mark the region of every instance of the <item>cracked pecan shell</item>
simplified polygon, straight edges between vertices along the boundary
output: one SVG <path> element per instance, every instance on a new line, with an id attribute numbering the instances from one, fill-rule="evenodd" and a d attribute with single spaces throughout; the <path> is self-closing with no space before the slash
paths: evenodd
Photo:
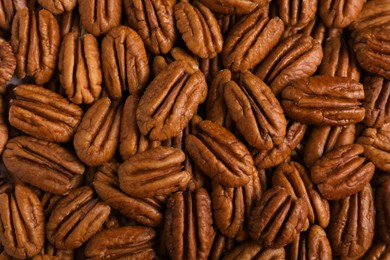
<path id="1" fill-rule="evenodd" d="M 381 184 L 377 190 L 375 198 L 376 198 L 376 211 L 377 229 L 379 234 L 383 241 L 389 244 L 390 242 L 390 180 L 387 180 Z"/>
<path id="2" fill-rule="evenodd" d="M 75 7 L 77 3 L 77 0 L 37 0 L 38 3 L 44 8 L 48 10 L 53 14 L 55 15 L 62 14 L 62 13 L 72 11 Z"/>
<path id="3" fill-rule="evenodd" d="M 16 68 L 16 59 L 11 46 L 6 40 L 0 37 L 0 92 L 4 94 L 7 81 L 11 80 L 12 77 Z"/>
<path id="4" fill-rule="evenodd" d="M 283 247 L 272 249 L 274 248 L 267 248 L 255 242 L 251 241 L 248 241 L 235 247 L 222 258 L 224 260 L 232 260 L 239 259 L 254 260 L 258 259 L 265 260 L 282 259 L 285 259 L 286 255 L 285 250 Z"/>
<path id="5" fill-rule="evenodd" d="M 251 13 L 258 7 L 262 7 L 267 5 L 270 1 L 271 0 L 199 0 L 207 6 L 213 11 L 217 13 L 228 14 L 247 14 Z"/>
<path id="6" fill-rule="evenodd" d="M 325 25 L 329 28 L 337 28 L 341 29 L 346 27 L 358 17 L 363 8 L 365 1 L 363 0 L 350 0 L 342 1 L 322 0 L 318 0 L 318 13 Z"/>

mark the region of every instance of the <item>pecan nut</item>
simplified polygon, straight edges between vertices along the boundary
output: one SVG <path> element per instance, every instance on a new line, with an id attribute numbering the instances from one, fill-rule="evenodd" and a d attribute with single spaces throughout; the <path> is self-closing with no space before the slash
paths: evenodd
<path id="1" fill-rule="evenodd" d="M 6 40 L 0 37 L 0 92 L 4 94 L 7 81 L 11 80 L 12 77 L 16 68 L 16 59 L 11 46 Z"/>
<path id="2" fill-rule="evenodd" d="M 62 14 L 62 13 L 72 11 L 75 7 L 77 3 L 77 0 L 38 0 L 38 3 L 44 8 L 48 10 L 55 15 Z"/>
<path id="3" fill-rule="evenodd" d="M 364 257 L 364 259 L 369 260 L 385 260 L 390 258 L 390 246 L 382 241 L 374 242 L 370 249 Z"/>
<path id="4" fill-rule="evenodd" d="M 352 23 L 349 28 L 349 29 L 353 30 L 352 36 L 353 35 L 367 29 L 370 29 L 375 27 L 386 26 L 390 24 L 390 18 L 389 14 L 390 10 L 390 6 L 387 0 L 376 0 L 372 1 L 367 1 L 364 5 L 362 10 L 356 19 Z"/>
<path id="5" fill-rule="evenodd" d="M 389 243 L 390 241 L 390 180 L 388 180 L 383 183 L 382 184 L 377 191 L 376 196 L 376 212 L 378 232 L 380 236 L 384 242 Z"/>
<path id="6" fill-rule="evenodd" d="M 0 94 L 0 154 L 2 153 L 6 144 L 7 143 L 9 134 L 8 125 L 6 121 L 5 108 L 4 102 Z"/>
<path id="7" fill-rule="evenodd" d="M 346 27 L 358 17 L 363 8 L 365 1 L 363 0 L 355 0 L 339 1 L 335 2 L 330 0 L 319 0 L 318 13 L 325 25 L 329 28 L 339 28 L 341 29 Z"/>
<path id="8" fill-rule="evenodd" d="M 49 244 L 48 244 L 44 250 L 42 250 L 41 254 L 37 255 L 31 259 L 34 260 L 72 260 L 75 258 L 75 254 L 74 250 L 66 250 L 56 249 L 53 245 Z"/>
<path id="9" fill-rule="evenodd" d="M 0 29 L 3 29 L 10 32 L 14 16 L 18 10 L 22 9 L 27 7 L 27 3 L 26 0 L 0 0 Z"/>
<path id="10" fill-rule="evenodd" d="M 313 20 L 316 14 L 317 10 L 317 4 L 318 0 L 277 0 L 276 2 L 278 6 L 278 11 L 279 15 L 287 27 L 292 27 L 297 29 L 301 29 L 305 27 L 309 22 Z"/>
<path id="11" fill-rule="evenodd" d="M 267 5 L 270 1 L 271 0 L 199 0 L 203 3 L 214 12 L 218 13 L 227 14 L 247 14 L 251 13 L 258 7 L 262 7 Z"/>
<path id="12" fill-rule="evenodd" d="M 242 259 L 251 260 L 260 259 L 264 260 L 281 259 L 285 259 L 286 255 L 285 250 L 283 247 L 272 249 L 274 248 L 267 248 L 257 243 L 252 241 L 248 241 L 235 247 L 223 257 L 223 260 L 229 260 Z"/>

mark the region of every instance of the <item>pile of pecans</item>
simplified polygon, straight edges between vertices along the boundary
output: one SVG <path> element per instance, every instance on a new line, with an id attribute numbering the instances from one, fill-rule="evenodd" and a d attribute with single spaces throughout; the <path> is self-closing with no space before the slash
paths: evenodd
<path id="1" fill-rule="evenodd" d="M 0 0 L 0 154 L 0 259 L 293 259 L 390 259 L 390 0 L 193 0 Z"/>

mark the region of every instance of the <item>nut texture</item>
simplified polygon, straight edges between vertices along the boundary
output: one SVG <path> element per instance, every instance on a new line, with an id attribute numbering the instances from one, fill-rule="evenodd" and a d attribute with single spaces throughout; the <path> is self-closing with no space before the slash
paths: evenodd
<path id="1" fill-rule="evenodd" d="M 339 1 L 323 0 L 319 0 L 318 14 L 319 14 L 321 18 L 324 23 L 328 28 L 332 27 L 341 29 L 347 27 L 351 22 L 357 18 L 363 8 L 365 1 L 363 0 L 353 0 Z"/>
<path id="2" fill-rule="evenodd" d="M 255 242 L 250 241 L 239 245 L 232 249 L 227 255 L 222 258 L 223 260 L 246 259 L 250 260 L 261 259 L 267 260 L 278 259 L 285 259 L 285 251 L 283 247 L 274 249 L 270 248 L 266 248 Z"/>
<path id="3" fill-rule="evenodd" d="M 383 241 L 389 244 L 390 240 L 390 226 L 389 222 L 390 214 L 390 180 L 388 180 L 383 183 L 382 184 L 377 191 L 376 196 L 376 201 L 377 223 L 377 228 L 379 234 Z"/>
<path id="4" fill-rule="evenodd" d="M 77 0 L 38 0 L 38 3 L 43 7 L 48 10 L 55 15 L 62 14 L 62 13 L 72 11 L 75 7 L 77 3 Z"/>
<path id="5" fill-rule="evenodd" d="M 5 39 L 1 38 L 0 39 L 0 93 L 4 93 L 7 81 L 11 80 L 12 77 L 16 68 L 16 59 L 11 46 Z"/>

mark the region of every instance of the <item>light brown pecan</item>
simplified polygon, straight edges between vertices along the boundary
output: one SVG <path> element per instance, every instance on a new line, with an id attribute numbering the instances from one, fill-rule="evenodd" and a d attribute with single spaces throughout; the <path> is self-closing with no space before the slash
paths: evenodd
<path id="1" fill-rule="evenodd" d="M 366 29 L 372 28 L 380 26 L 386 26 L 390 25 L 390 6 L 387 0 L 370 0 L 372 1 L 367 1 L 364 5 L 362 10 L 357 18 L 352 23 L 349 28 L 353 30 L 353 34 L 357 33 Z"/>
<path id="2" fill-rule="evenodd" d="M 6 253 L 10 256 L 20 259 L 25 259 L 39 254 L 44 245 L 45 237 L 45 223 L 43 210 L 38 197 L 36 195 L 32 190 L 25 186 L 17 184 L 15 187 L 15 192 L 11 194 L 4 193 L 0 194 L 0 241 L 3 246 Z"/>
<path id="3" fill-rule="evenodd" d="M 317 0 L 277 0 L 276 2 L 278 6 L 278 13 L 280 17 L 283 21 L 286 27 L 293 27 L 299 29 L 304 28 L 310 21 L 314 19 L 317 11 Z"/>
<path id="4" fill-rule="evenodd" d="M 61 45 L 59 56 L 58 68 L 59 72 L 59 79 L 62 86 L 65 90 L 68 99 L 77 104 L 85 103 L 86 104 L 90 104 L 96 100 L 100 96 L 102 81 L 102 75 L 100 61 L 100 53 L 97 40 L 92 34 L 86 34 L 81 37 L 80 38 L 76 32 L 70 32 L 64 36 Z"/>
<path id="5" fill-rule="evenodd" d="M 88 242 L 85 249 L 85 256 L 89 259 L 156 259 L 157 256 L 152 247 L 154 243 L 153 240 L 156 236 L 156 232 L 152 228 L 140 226 L 128 226 L 124 227 L 113 228 L 96 233 Z"/>
<path id="6" fill-rule="evenodd" d="M 85 29 L 90 33 L 96 36 L 99 36 L 106 33 L 111 29 L 121 24 L 122 6 L 122 0 L 100 0 L 92 1 L 78 0 L 78 7 L 82 24 Z"/>
<path id="7" fill-rule="evenodd" d="M 10 31 L 11 29 L 13 18 L 17 11 L 21 9 L 26 8 L 27 6 L 26 0 L 0 0 L 0 29 L 3 29 L 7 31 Z"/>
<path id="8" fill-rule="evenodd" d="M 340 146 L 352 144 L 354 143 L 355 135 L 355 125 L 351 124 L 352 125 L 340 126 L 318 126 L 312 128 L 305 143 L 304 152 L 304 157 L 303 159 L 307 167 L 311 168 L 316 160 L 320 159 L 323 155 L 327 153 Z"/>
<path id="9" fill-rule="evenodd" d="M 25 8 L 18 11 L 15 15 L 12 26 L 11 41 L 11 45 L 15 54 L 17 63 L 16 70 L 16 76 L 21 79 L 27 76 L 33 76 L 36 84 L 41 85 L 48 82 L 53 75 L 57 64 L 57 59 L 60 43 L 60 35 L 59 26 L 56 19 L 49 11 L 42 9 L 37 13 L 34 11 L 29 12 L 28 8 Z"/>
<path id="10" fill-rule="evenodd" d="M 173 260 L 188 259 L 207 259 L 211 249 L 215 233 L 213 226 L 211 203 L 209 195 L 205 189 L 201 188 L 192 193 L 188 191 L 175 193 L 168 199 L 167 206 L 165 213 L 165 225 L 164 230 L 166 231 L 165 240 L 165 244 L 169 255 Z"/>
<path id="11" fill-rule="evenodd" d="M 344 125 L 356 123 L 363 120 L 365 113 L 364 107 L 360 107 L 360 100 L 364 98 L 364 93 L 363 86 L 357 81 L 348 78 L 324 76 L 318 76 L 314 77 L 300 79 L 291 83 L 282 91 L 281 96 L 282 100 L 281 103 L 286 115 L 295 120 L 303 123 L 317 125 Z"/>
<path id="12" fill-rule="evenodd" d="M 149 79 L 149 71 L 148 60 L 144 44 L 140 36 L 132 29 L 126 26 L 118 26 L 109 31 L 109 32 L 103 39 L 101 48 L 102 67 L 105 83 L 110 96 L 114 99 L 118 99 L 126 95 L 122 92 L 128 91 L 131 95 L 136 95 L 140 96 Z"/>
<path id="13" fill-rule="evenodd" d="M 59 142 L 67 142 L 72 139 L 75 131 L 80 122 L 83 112 L 80 107 L 71 103 L 65 98 L 58 94 L 52 91 L 36 85 L 22 84 L 24 85 L 19 85 L 12 90 L 15 98 L 10 101 L 9 117 L 9 121 L 12 126 L 30 135 L 43 140 Z"/>
<path id="14" fill-rule="evenodd" d="M 174 14 L 176 22 L 176 26 L 181 34 L 186 45 L 189 50 L 201 58 L 213 58 L 222 51 L 223 43 L 223 39 L 221 31 L 213 12 L 209 8 L 199 1 L 196 1 L 191 4 L 187 2 L 181 1 L 174 6 Z"/>
<path id="15" fill-rule="evenodd" d="M 339 28 L 341 29 L 346 27 L 358 17 L 365 3 L 365 0 L 351 0 L 341 1 L 323 0 L 319 0 L 318 7 L 318 13 L 325 25 L 329 28 L 333 27 L 334 28 Z"/>
<path id="16" fill-rule="evenodd" d="M 323 55 L 321 45 L 310 36 L 299 34 L 295 34 L 281 41 L 265 58 L 256 69 L 255 74 L 267 84 L 268 84 L 273 92 L 277 95 L 292 81 L 302 78 L 310 77 L 317 69 L 321 62 Z"/>
<path id="17" fill-rule="evenodd" d="M 175 61 L 170 64 L 161 72 L 157 75 L 147 88 L 144 94 L 141 98 L 136 113 L 137 121 L 141 134 L 145 135 L 149 134 L 150 140 L 164 140 L 176 136 L 183 130 L 195 113 L 199 104 L 205 101 L 207 93 L 207 85 L 204 74 L 199 71 L 194 71 L 190 64 L 184 61 Z"/>
<path id="18" fill-rule="evenodd" d="M 371 187 L 368 183 L 362 191 L 344 199 L 333 202 L 331 206 L 331 220 L 327 232 L 334 256 L 338 256 L 356 259 L 364 255 L 371 245 L 374 235 L 375 209 L 373 193 Z"/>
<path id="19" fill-rule="evenodd" d="M 68 195 L 59 201 L 53 210 L 46 224 L 46 236 L 50 243 L 54 245 L 58 249 L 75 249 L 79 247 L 94 235 L 103 225 L 110 213 L 110 207 L 96 198 L 94 198 L 93 190 L 88 185 L 80 188 L 72 190 Z"/>
<path id="20" fill-rule="evenodd" d="M 199 123 L 199 127 L 200 131 L 195 135 L 190 135 L 186 137 L 186 149 L 191 157 L 203 172 L 217 182 L 227 187 L 236 187 L 243 186 L 250 181 L 250 176 L 256 173 L 252 158 L 244 144 L 239 141 L 232 133 L 225 128 L 217 124 L 207 120 L 205 120 Z"/>
<path id="21" fill-rule="evenodd" d="M 20 136 L 12 139 L 8 142 L 2 156 L 5 166 L 11 176 L 14 176 L 22 181 L 48 192 L 55 194 L 64 195 L 68 193 L 71 189 L 80 185 L 82 180 L 82 175 L 85 170 L 84 166 L 70 150 L 64 148 L 57 144 L 41 140 L 27 136 Z"/>
<path id="22" fill-rule="evenodd" d="M 72 11 L 75 7 L 77 3 L 77 0 L 37 0 L 38 3 L 44 8 L 48 10 L 55 15 L 62 14 L 62 13 Z"/>
<path id="23" fill-rule="evenodd" d="M 246 140 L 248 144 L 258 149 L 266 150 L 270 150 L 274 145 L 278 145 L 282 143 L 286 132 L 287 123 L 282 109 L 279 102 L 268 86 L 261 80 L 250 72 L 245 72 L 240 74 L 238 85 L 233 81 L 228 82 L 224 88 L 224 94 L 225 102 L 228 108 L 230 116 L 235 123 L 237 128 Z"/>
<path id="24" fill-rule="evenodd" d="M 162 203 L 159 199 L 159 197 L 151 198 L 138 198 L 127 195 L 120 189 L 118 175 L 119 163 L 107 163 L 102 166 L 99 169 L 95 174 L 93 182 L 94 189 L 102 200 L 125 216 L 134 220 L 141 224 L 149 226 L 160 226 L 163 222 Z"/>
<path id="25" fill-rule="evenodd" d="M 300 233 L 305 224 L 307 217 L 307 203 L 301 198 L 294 200 L 284 187 L 276 186 L 266 191 L 260 201 L 256 203 L 249 217 L 249 233 L 252 239 L 263 243 L 265 247 L 278 248 L 286 245 L 293 241 L 296 236 Z"/>
<path id="26" fill-rule="evenodd" d="M 225 260 L 245 259 L 250 260 L 260 259 L 264 260 L 283 259 L 286 257 L 285 250 L 283 247 L 272 249 L 274 248 L 267 248 L 255 242 L 251 241 L 246 242 L 241 244 L 235 247 L 221 259 Z"/>
<path id="27" fill-rule="evenodd" d="M 111 102 L 110 98 L 105 97 L 95 102 L 86 112 L 75 134 L 73 141 L 74 147 L 79 158 L 89 166 L 98 166 L 110 160 L 115 154 L 119 141 L 120 121 L 121 123 L 122 107 L 116 102 Z"/>
<path id="28" fill-rule="evenodd" d="M 387 180 L 381 184 L 377 190 L 376 197 L 376 211 L 377 229 L 379 234 L 383 241 L 389 244 L 390 240 L 390 180 Z"/>
<path id="29" fill-rule="evenodd" d="M 12 77 L 16 68 L 16 59 L 11 46 L 6 40 L 0 37 L 0 93 L 4 93 L 7 81 L 11 80 Z"/>
<path id="30" fill-rule="evenodd" d="M 199 0 L 203 3 L 210 8 L 213 12 L 225 14 L 247 14 L 251 13 L 258 7 L 263 7 L 267 5 L 270 1 L 271 0 Z"/>
<path id="31" fill-rule="evenodd" d="M 71 32 L 77 33 L 81 33 L 81 31 L 80 16 L 78 12 L 78 8 L 76 8 L 71 11 L 67 12 L 65 12 L 57 17 L 59 17 L 60 33 L 62 38 L 63 37 L 67 34 Z"/>
<path id="32" fill-rule="evenodd" d="M 277 17 L 269 19 L 267 14 L 260 8 L 252 13 L 240 19 L 238 23 L 233 26 L 226 38 L 222 54 L 222 62 L 225 68 L 229 68 L 233 71 L 245 71 L 252 68 L 262 61 L 267 55 L 277 44 L 282 35 L 284 28 L 282 20 Z"/>
<path id="33" fill-rule="evenodd" d="M 365 260 L 385 260 L 390 259 L 390 245 L 388 245 L 382 241 L 378 241 L 374 243 L 373 244 L 370 249 L 364 257 Z"/>
<path id="34" fill-rule="evenodd" d="M 147 49 L 154 54 L 166 54 L 171 50 L 177 37 L 173 12 L 173 7 L 177 0 L 124 0 L 123 3 L 129 25 L 140 35 L 144 42 Z"/>
<path id="35" fill-rule="evenodd" d="M 50 215 L 52 211 L 56 205 L 59 200 L 63 198 L 63 196 L 45 192 L 44 194 L 40 196 L 40 200 L 43 208 L 45 219 L 47 219 Z"/>

